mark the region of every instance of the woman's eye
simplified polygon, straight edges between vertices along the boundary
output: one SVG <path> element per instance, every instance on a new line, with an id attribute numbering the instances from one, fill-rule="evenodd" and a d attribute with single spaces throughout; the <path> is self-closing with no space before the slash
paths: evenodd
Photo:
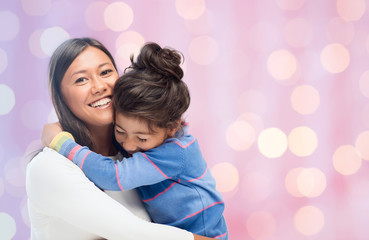
<path id="1" fill-rule="evenodd" d="M 81 83 L 87 80 L 86 78 L 80 77 L 82 78 L 78 78 L 75 82 L 76 83 Z"/>
<path id="2" fill-rule="evenodd" d="M 103 71 L 102 71 L 101 75 L 107 75 L 112 72 L 114 71 L 110 69 L 108 69 Z"/>

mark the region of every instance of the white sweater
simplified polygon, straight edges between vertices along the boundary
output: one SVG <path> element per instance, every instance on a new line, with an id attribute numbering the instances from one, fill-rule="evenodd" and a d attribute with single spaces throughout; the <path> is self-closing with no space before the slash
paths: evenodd
<path id="1" fill-rule="evenodd" d="M 135 190 L 120 192 L 111 192 L 105 193 L 96 187 L 83 173 L 76 165 L 53 150 L 45 147 L 28 165 L 27 169 L 26 188 L 28 196 L 28 205 L 31 224 L 31 240 L 82 240 L 105 239 L 134 240 L 193 240 L 192 233 L 173 227 L 149 222 L 149 217 L 139 199 Z"/>

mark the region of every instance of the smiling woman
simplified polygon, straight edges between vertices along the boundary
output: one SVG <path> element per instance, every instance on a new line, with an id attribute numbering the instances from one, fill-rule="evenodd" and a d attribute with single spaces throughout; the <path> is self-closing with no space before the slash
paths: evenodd
<path id="1" fill-rule="evenodd" d="M 55 240 L 62 239 L 79 240 L 102 239 L 178 239 L 182 240 L 199 239 L 208 239 L 174 227 L 151 223 L 150 218 L 139 199 L 135 190 L 122 192 L 108 195 L 95 186 L 76 165 L 49 148 L 45 148 L 28 164 L 26 184 L 32 239 L 36 240 L 51 239 Z M 72 39 L 65 42 L 56 50 L 51 59 L 49 69 L 50 88 L 54 106 L 62 127 L 75 135 L 78 140 L 89 146 L 95 151 L 117 159 L 120 155 L 113 143 L 113 109 L 110 100 L 113 87 L 118 76 L 113 58 L 101 43 L 93 39 L 84 38 L 82 39 Z"/>

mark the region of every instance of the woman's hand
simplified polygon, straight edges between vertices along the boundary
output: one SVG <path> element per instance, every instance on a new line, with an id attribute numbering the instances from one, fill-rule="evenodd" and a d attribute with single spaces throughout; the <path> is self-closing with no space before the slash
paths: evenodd
<path id="1" fill-rule="evenodd" d="M 216 238 L 211 238 L 203 236 L 197 235 L 198 234 L 193 234 L 194 236 L 194 240 L 207 240 L 214 239 Z"/>
<path id="2" fill-rule="evenodd" d="M 43 128 L 41 139 L 41 141 L 43 145 L 48 147 L 53 139 L 58 133 L 62 132 L 62 128 L 59 122 L 55 122 L 57 123 L 53 123 L 45 124 Z"/>

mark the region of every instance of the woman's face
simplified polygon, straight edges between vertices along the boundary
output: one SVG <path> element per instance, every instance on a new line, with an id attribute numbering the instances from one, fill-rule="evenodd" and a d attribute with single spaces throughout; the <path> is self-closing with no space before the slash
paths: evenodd
<path id="1" fill-rule="evenodd" d="M 102 51 L 94 47 L 87 47 L 72 63 L 69 67 L 64 76 L 61 83 L 61 90 L 64 101 L 75 116 L 85 123 L 89 129 L 96 127 L 110 125 L 113 121 L 113 111 L 111 99 L 114 85 L 118 77 L 118 75 L 109 57 Z"/>

